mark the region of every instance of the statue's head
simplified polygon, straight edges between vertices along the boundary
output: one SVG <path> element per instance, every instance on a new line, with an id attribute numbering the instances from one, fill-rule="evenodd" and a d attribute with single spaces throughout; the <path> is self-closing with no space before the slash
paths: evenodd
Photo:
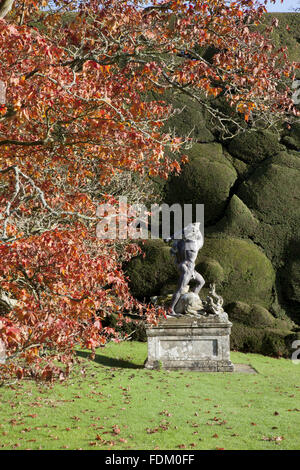
<path id="1" fill-rule="evenodd" d="M 201 234 L 200 227 L 200 222 L 195 222 L 197 223 L 191 223 L 184 228 L 183 231 L 183 239 L 190 240 L 197 240 Z"/>
<path id="2" fill-rule="evenodd" d="M 176 241 L 181 240 L 195 240 L 199 241 L 199 239 L 203 239 L 202 234 L 200 230 L 200 222 L 195 222 L 197 223 L 192 223 L 188 224 L 185 228 L 177 232 L 171 237 L 167 239 L 164 241 L 168 242 L 172 239 Z"/>

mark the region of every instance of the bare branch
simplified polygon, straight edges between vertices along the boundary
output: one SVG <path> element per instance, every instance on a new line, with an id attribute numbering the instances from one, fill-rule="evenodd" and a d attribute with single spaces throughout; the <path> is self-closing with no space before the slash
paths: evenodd
<path id="1" fill-rule="evenodd" d="M 14 2 L 14 0 L 2 0 L 0 4 L 0 18 L 3 18 L 8 14 L 12 7 Z"/>

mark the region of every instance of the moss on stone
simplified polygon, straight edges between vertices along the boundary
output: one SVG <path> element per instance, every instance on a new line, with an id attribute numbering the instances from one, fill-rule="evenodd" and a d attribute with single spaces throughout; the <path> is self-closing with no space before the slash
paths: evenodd
<path id="1" fill-rule="evenodd" d="M 229 153 L 235 157 L 247 163 L 251 163 L 251 164 L 259 162 L 279 152 L 283 148 L 278 141 L 278 136 L 268 131 L 261 130 L 262 131 L 248 131 L 238 135 L 231 140 L 228 149 Z"/>

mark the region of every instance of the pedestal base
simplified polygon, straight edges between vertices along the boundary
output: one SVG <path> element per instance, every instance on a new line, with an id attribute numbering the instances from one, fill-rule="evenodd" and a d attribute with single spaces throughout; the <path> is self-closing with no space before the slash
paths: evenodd
<path id="1" fill-rule="evenodd" d="M 188 370 L 207 372 L 234 372 L 234 367 L 230 360 L 230 333 L 232 324 L 226 319 L 226 313 L 225 316 L 212 315 L 197 317 L 188 317 L 170 318 L 159 323 L 158 327 L 147 327 L 148 349 L 148 356 L 145 366 L 147 369 Z"/>

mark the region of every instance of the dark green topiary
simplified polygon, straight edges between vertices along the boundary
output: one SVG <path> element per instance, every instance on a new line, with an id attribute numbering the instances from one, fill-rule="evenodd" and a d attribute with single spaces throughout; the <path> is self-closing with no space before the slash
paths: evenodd
<path id="1" fill-rule="evenodd" d="M 201 261 L 197 266 L 197 270 L 201 273 L 205 280 L 207 284 L 215 283 L 217 285 L 223 282 L 225 278 L 223 269 L 219 262 L 214 259 L 208 258 L 206 258 Z"/>
<path id="2" fill-rule="evenodd" d="M 123 317 L 125 318 L 120 319 L 117 314 L 113 314 L 106 317 L 102 322 L 103 327 L 108 327 L 113 328 L 119 333 L 123 335 L 128 335 L 132 341 L 136 341 L 143 342 L 147 342 L 147 337 L 145 325 L 144 321 L 140 319 L 132 319 L 128 317 Z"/>
<path id="3" fill-rule="evenodd" d="M 283 297 L 294 303 L 295 307 L 298 306 L 298 311 L 300 315 L 300 242 L 299 240 L 291 240 L 288 246 L 287 252 L 288 254 L 286 263 L 284 267 L 281 271 L 281 282 L 283 286 Z M 300 318 L 299 314 L 297 318 Z"/>
<path id="4" fill-rule="evenodd" d="M 279 49 L 282 45 L 287 46 L 288 50 L 288 56 L 291 61 L 300 61 L 300 14 L 293 12 L 288 13 L 270 13 L 265 16 L 266 22 L 267 24 L 271 24 L 273 18 L 277 18 L 279 21 L 278 27 L 274 29 L 272 35 L 274 43 Z M 294 3 L 297 5 L 298 1 Z"/>
<path id="5" fill-rule="evenodd" d="M 299 122 L 292 124 L 290 131 L 286 131 L 282 139 L 282 141 L 287 147 L 297 151 L 300 150 L 300 123 Z"/>
<path id="6" fill-rule="evenodd" d="M 262 347 L 263 349 L 262 353 L 269 356 L 278 357 L 289 357 L 289 350 L 286 345 L 285 338 L 288 334 L 285 332 L 273 331 L 269 331 L 264 334 Z"/>
<path id="7" fill-rule="evenodd" d="M 161 289 L 159 293 L 162 296 L 166 296 L 171 293 L 174 293 L 177 287 L 178 283 L 174 281 L 175 282 L 167 283 L 161 288 Z"/>
<path id="8" fill-rule="evenodd" d="M 230 143 L 228 149 L 229 153 L 235 157 L 247 163 L 257 163 L 279 152 L 282 148 L 278 141 L 278 137 L 268 131 L 249 131 L 240 134 L 233 138 Z"/>
<path id="9" fill-rule="evenodd" d="M 236 170 L 239 177 L 244 179 L 245 178 L 246 178 L 249 171 L 250 165 L 236 158 L 229 154 L 225 148 L 223 146 L 223 154 L 235 169 Z"/>
<path id="10" fill-rule="evenodd" d="M 269 311 L 263 307 L 257 304 L 251 305 L 241 302 L 234 302 L 227 305 L 225 309 L 229 316 L 230 321 L 236 321 L 252 327 L 270 327 L 274 325 L 275 319 Z"/>
<path id="11" fill-rule="evenodd" d="M 299 343 L 294 343 L 300 341 L 300 331 L 295 331 L 285 336 L 285 340 L 286 348 L 288 349 L 289 353 L 289 354 L 290 359 L 294 351 L 299 348 Z M 299 356 L 298 354 L 298 358 L 299 360 Z"/>
<path id="12" fill-rule="evenodd" d="M 249 237 L 263 249 L 277 271 L 277 291 L 280 298 L 281 305 L 274 303 L 273 310 L 278 312 L 282 305 L 294 320 L 300 320 L 300 292 L 299 288 L 300 278 L 299 268 L 300 264 L 300 246 L 299 237 L 300 215 L 300 160 L 299 152 L 281 152 L 273 157 L 256 169 L 246 181 L 242 183 L 231 200 L 223 217 L 214 228 L 224 236 L 239 236 L 245 238 Z"/>
<path id="13" fill-rule="evenodd" d="M 299 171 L 300 167 L 300 159 L 292 154 L 282 153 L 269 160 L 255 171 L 247 181 L 242 184 L 238 192 L 238 196 L 251 211 L 261 220 L 273 224 L 281 222 L 286 222 L 287 217 L 290 219 L 300 215 L 300 205 L 290 197 L 292 193 L 297 197 L 300 193 L 300 175 Z"/>
<path id="14" fill-rule="evenodd" d="M 263 329 L 250 327 L 237 322 L 235 322 L 232 327 L 230 342 L 231 340 L 231 349 L 243 352 L 248 352 L 266 355 L 276 357 L 285 357 L 289 358 L 291 355 L 290 341 L 291 335 L 291 331 L 281 330 L 276 330 L 269 328 Z"/>
<path id="15" fill-rule="evenodd" d="M 164 133 L 175 130 L 176 135 L 185 138 L 189 136 L 193 138 L 198 142 L 212 142 L 215 140 L 213 135 L 207 126 L 207 120 L 204 106 L 203 108 L 196 102 L 187 96 L 185 95 L 175 95 L 171 92 L 165 92 L 165 94 L 156 96 L 159 99 L 165 99 L 172 104 L 173 108 L 178 111 L 167 121 L 163 128 Z"/>
<path id="16" fill-rule="evenodd" d="M 271 131 L 253 131 L 243 122 L 246 132 L 234 138 L 230 143 L 221 137 L 204 108 L 183 95 L 174 95 L 168 91 L 165 95 L 167 101 L 172 102 L 177 109 L 186 106 L 183 113 L 175 115 L 166 125 L 165 130 L 175 127 L 175 134 L 185 137 L 192 131 L 192 135 L 197 143 L 187 152 L 191 162 L 183 168 L 182 175 L 170 179 L 161 194 L 166 203 L 205 203 L 205 244 L 198 259 L 200 272 L 207 277 L 207 283 L 200 296 L 206 297 L 208 284 L 213 280 L 218 283 L 217 289 L 224 297 L 226 303 L 241 301 L 251 306 L 259 305 L 275 315 L 274 328 L 280 330 L 291 328 L 285 314 L 300 323 L 300 260 L 297 250 L 299 243 L 300 211 L 300 153 L 296 151 L 300 148 L 300 123 L 293 124 L 291 129 L 281 129 L 279 124 Z M 279 20 L 279 27 L 274 29 L 274 39 L 278 46 L 288 44 L 290 57 L 294 60 L 300 60 L 300 49 L 299 34 L 300 14 L 267 14 L 264 22 L 269 23 L 276 16 Z M 167 267 L 161 270 L 164 283 L 160 284 L 153 279 L 150 266 L 141 261 L 133 283 L 140 299 L 146 294 L 155 295 L 164 294 L 174 290 L 177 276 L 169 273 Z M 236 118 L 236 113 L 222 97 L 208 100 L 211 105 Z M 269 326 L 264 325 L 261 329 L 265 331 Z M 210 260 L 210 264 L 205 264 L 205 260 Z M 290 25 L 290 32 L 285 28 Z M 201 54 L 208 53 L 202 49 Z M 158 264 L 155 257 L 154 265 Z"/>
<path id="17" fill-rule="evenodd" d="M 248 208 L 255 219 L 259 220 L 259 224 L 253 232 L 252 226 L 249 235 L 253 236 L 254 241 L 263 247 L 268 257 L 272 259 L 275 267 L 282 265 L 282 262 L 289 253 L 289 243 L 299 238 L 300 214 L 300 160 L 299 155 L 295 152 L 283 152 L 273 157 L 260 167 L 255 170 L 249 179 L 242 184 L 237 192 L 237 196 L 243 201 L 244 205 Z M 231 221 L 231 225 L 234 230 L 234 223 L 238 224 L 238 215 L 235 222 Z"/>
<path id="18" fill-rule="evenodd" d="M 230 237 L 223 238 L 219 237 L 206 237 L 203 248 L 199 252 L 196 269 L 200 272 L 199 265 L 208 258 L 217 261 L 223 269 L 224 275 L 224 281 L 218 285 L 218 293 L 223 296 L 226 304 L 230 302 L 239 301 L 251 304 L 258 304 L 268 309 L 273 301 L 273 291 L 275 279 L 275 274 L 271 262 L 259 248 L 251 242 Z"/>
<path id="19" fill-rule="evenodd" d="M 177 279 L 177 273 L 175 265 L 170 253 L 170 247 L 161 240 L 147 240 L 143 248 L 145 254 L 145 258 L 142 256 L 135 258 L 130 262 L 126 270 L 130 280 L 129 284 L 133 295 L 140 299 L 148 298 L 157 295 L 165 284 L 172 279 Z"/>
<path id="20" fill-rule="evenodd" d="M 242 323 L 234 322 L 231 330 L 230 343 L 230 348 L 237 351 L 244 352 L 261 353 L 262 347 L 262 341 L 263 335 L 262 330 L 257 329 L 246 326 Z"/>
<path id="21" fill-rule="evenodd" d="M 291 260 L 287 265 L 285 272 L 285 277 L 283 283 L 286 288 L 285 295 L 291 300 L 300 304 L 300 257 Z"/>
<path id="22" fill-rule="evenodd" d="M 228 206 L 224 216 L 220 221 L 216 224 L 215 229 L 223 233 L 234 234 L 235 236 L 246 237 L 250 237 L 256 234 L 259 229 L 260 222 L 241 199 L 237 195 L 233 195 Z"/>
<path id="23" fill-rule="evenodd" d="M 237 174 L 234 168 L 222 153 L 222 148 L 220 144 L 196 144 L 189 153 L 190 159 L 190 163 L 184 166 L 180 175 L 176 177 L 171 178 L 166 187 L 166 194 L 165 201 L 170 204 L 176 203 L 185 204 L 205 204 L 205 219 L 207 224 L 219 217 L 225 207 L 230 190 L 237 178 Z"/>

